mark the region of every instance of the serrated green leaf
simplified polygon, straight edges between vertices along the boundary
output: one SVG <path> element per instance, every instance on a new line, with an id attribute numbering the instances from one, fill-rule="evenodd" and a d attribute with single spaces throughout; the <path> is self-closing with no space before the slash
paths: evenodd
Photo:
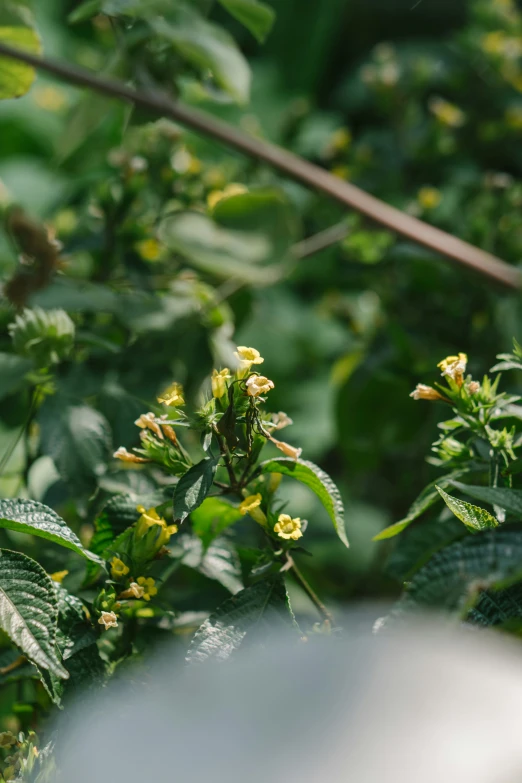
<path id="1" fill-rule="evenodd" d="M 40 502 L 22 499 L 0 499 L 0 527 L 40 537 L 70 549 L 87 558 L 97 562 L 101 562 L 97 555 L 85 549 L 76 535 L 68 526 L 64 520 L 50 508 Z"/>
<path id="2" fill-rule="evenodd" d="M 68 673 L 59 660 L 55 647 L 58 612 L 57 599 L 53 583 L 42 567 L 35 561 L 25 555 L 5 549 L 0 549 L 0 626 L 29 659 L 40 667 L 51 672 L 58 678 L 68 678 Z"/>
<path id="3" fill-rule="evenodd" d="M 199 537 L 184 535 L 175 540 L 171 550 L 174 557 L 179 556 L 183 565 L 196 570 L 208 578 L 217 581 L 233 594 L 238 593 L 243 587 L 241 564 L 236 549 L 230 540 L 224 537 L 216 538 L 206 549 Z"/>
<path id="4" fill-rule="evenodd" d="M 522 584 L 520 582 L 505 589 L 482 591 L 475 607 L 471 609 L 467 619 L 468 622 L 485 627 L 503 625 L 509 631 L 509 625 L 513 620 L 522 618 Z"/>
<path id="5" fill-rule="evenodd" d="M 459 519 L 471 530 L 484 530 L 498 527 L 499 521 L 486 510 L 474 505 L 458 499 L 447 493 L 439 487 L 436 488 L 448 507 L 455 515 Z"/>
<path id="6" fill-rule="evenodd" d="M 223 7 L 249 30 L 259 42 L 263 42 L 267 36 L 271 29 L 275 18 L 275 12 L 270 6 L 257 0 L 218 0 Z"/>
<path id="7" fill-rule="evenodd" d="M 213 497 L 207 497 L 199 508 L 191 513 L 191 519 L 194 532 L 202 541 L 204 546 L 208 546 L 214 538 L 218 536 L 227 528 L 239 520 L 243 516 L 237 507 L 232 506 L 228 502 L 221 498 Z"/>
<path id="8" fill-rule="evenodd" d="M 456 517 L 452 515 L 445 519 L 439 518 L 439 516 L 425 520 L 422 524 L 413 526 L 399 539 L 386 564 L 385 571 L 393 578 L 400 582 L 410 579 L 435 553 L 457 540 L 467 535 L 466 529 Z"/>
<path id="9" fill-rule="evenodd" d="M 210 490 L 212 486 L 217 466 L 218 460 L 213 458 L 206 458 L 190 468 L 180 479 L 175 489 L 173 501 L 174 507 L 174 519 L 182 523 L 190 513 L 201 505 Z"/>
<path id="10" fill-rule="evenodd" d="M 320 467 L 309 461 L 299 459 L 295 460 L 281 457 L 265 461 L 259 467 L 262 473 L 279 473 L 290 476 L 311 489 L 317 496 L 330 516 L 337 534 L 346 547 L 350 546 L 346 535 L 344 521 L 344 509 L 342 499 L 338 489 L 331 479 Z"/>
<path id="11" fill-rule="evenodd" d="M 498 506 L 513 514 L 522 516 L 522 490 L 498 487 L 486 487 L 475 485 L 469 485 L 455 481 L 451 481 L 452 486 L 473 498 L 490 504 L 494 506 Z"/>
<path id="12" fill-rule="evenodd" d="M 508 580 L 516 578 L 522 572 L 522 533 L 517 531 L 497 530 L 484 531 L 452 544 L 436 554 L 415 574 L 392 613 L 393 618 L 409 612 L 429 607 L 443 609 L 460 613 L 464 609 L 471 608 L 478 599 L 481 591 L 487 588 L 500 587 Z"/>
<path id="13" fill-rule="evenodd" d="M 457 470 L 440 478 L 426 486 L 413 503 L 410 508 L 405 518 L 393 524 L 386 528 L 373 538 L 373 541 L 383 540 L 394 537 L 400 533 L 410 525 L 415 520 L 431 507 L 440 497 L 437 486 L 444 488 L 450 486 L 453 479 L 459 478 L 469 472 L 468 468 L 467 469 Z"/>
<path id="14" fill-rule="evenodd" d="M 240 648 L 249 632 L 253 630 L 260 632 L 262 627 L 264 635 L 274 625 L 279 629 L 293 629 L 297 627 L 290 609 L 285 585 L 282 577 L 271 580 L 264 580 L 244 589 L 223 603 L 203 624 L 197 631 L 187 654 L 187 660 L 193 663 L 213 659 L 222 661 L 227 659 Z"/>
<path id="15" fill-rule="evenodd" d="M 8 3 L 5 8 L 0 9 L 0 42 L 7 45 L 36 54 L 40 53 L 41 47 L 40 40 L 36 31 L 30 25 L 30 18 L 27 9 L 15 8 L 14 4 Z M 35 78 L 35 69 L 31 66 L 11 58 L 0 57 L 0 99 L 7 99 L 18 98 L 28 92 Z"/>

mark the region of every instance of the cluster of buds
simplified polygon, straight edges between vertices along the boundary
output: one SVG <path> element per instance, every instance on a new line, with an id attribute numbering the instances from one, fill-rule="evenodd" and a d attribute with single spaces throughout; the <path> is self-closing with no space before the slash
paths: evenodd
<path id="1" fill-rule="evenodd" d="M 1 778 L 4 781 L 28 780 L 29 776 L 33 779 L 32 775 L 35 771 L 35 764 L 38 764 L 39 753 L 37 745 L 38 738 L 34 731 L 31 730 L 26 733 L 20 732 L 16 735 L 10 731 L 5 731 L 0 733 L 0 750 L 2 754 L 2 758 L 0 762 Z"/>
<path id="2" fill-rule="evenodd" d="M 306 522 L 298 518 L 293 518 L 289 515 L 285 513 L 280 513 L 275 523 L 270 514 L 265 512 L 261 507 L 264 502 L 263 495 L 259 492 L 245 498 L 239 506 L 239 511 L 244 515 L 248 515 L 264 528 L 267 533 L 272 534 L 276 537 L 285 541 L 296 541 L 303 536 L 303 528 Z"/>
<path id="3" fill-rule="evenodd" d="M 481 391 L 481 386 L 477 381 L 473 381 L 469 375 L 466 380 L 467 355 L 463 352 L 449 356 L 436 365 L 441 371 L 442 377 L 446 380 L 447 388 L 437 384 L 439 389 L 419 383 L 410 395 L 413 399 L 418 400 L 441 401 L 452 404 L 459 400 L 469 401 Z"/>

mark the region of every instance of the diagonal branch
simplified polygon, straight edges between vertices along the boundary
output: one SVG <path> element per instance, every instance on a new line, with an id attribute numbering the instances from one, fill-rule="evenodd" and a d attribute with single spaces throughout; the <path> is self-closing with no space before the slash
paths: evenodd
<path id="1" fill-rule="evenodd" d="M 247 135 L 231 125 L 173 100 L 157 91 L 147 93 L 133 89 L 121 81 L 105 78 L 79 67 L 34 55 L 0 43 L 0 54 L 26 63 L 78 86 L 84 86 L 109 96 L 127 101 L 158 115 L 171 118 L 184 125 L 213 138 L 253 158 L 264 162 L 303 184 L 320 191 L 346 206 L 356 210 L 389 229 L 512 288 L 522 288 L 522 273 L 491 254 L 397 209 L 376 198 L 352 184 L 343 181 L 316 165 L 276 145 Z"/>

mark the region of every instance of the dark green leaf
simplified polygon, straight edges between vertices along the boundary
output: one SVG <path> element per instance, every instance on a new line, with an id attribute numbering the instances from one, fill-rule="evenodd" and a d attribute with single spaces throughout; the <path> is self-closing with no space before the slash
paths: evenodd
<path id="1" fill-rule="evenodd" d="M 385 572 L 400 582 L 411 579 L 412 575 L 422 567 L 435 553 L 453 542 L 467 535 L 466 530 L 455 516 L 451 515 L 446 520 L 438 517 L 428 519 L 417 525 L 411 526 L 398 541 L 386 564 Z"/>
<path id="2" fill-rule="evenodd" d="M 439 487 L 437 487 L 438 491 L 448 507 L 455 515 L 459 519 L 471 530 L 484 530 L 497 527 L 499 524 L 498 520 L 486 510 L 466 502 L 458 499 L 447 493 Z"/>
<path id="3" fill-rule="evenodd" d="M 264 462 L 259 466 L 262 473 L 279 473 L 292 477 L 312 490 L 320 500 L 331 518 L 338 536 L 345 545 L 349 546 L 344 524 L 344 509 L 342 499 L 339 491 L 331 479 L 323 470 L 313 463 L 305 460 L 295 460 L 288 458 L 276 458 Z"/>
<path id="4" fill-rule="evenodd" d="M 290 609 L 286 589 L 282 577 L 271 580 L 264 580 L 244 589 L 221 605 L 203 624 L 196 633 L 188 652 L 187 658 L 188 662 L 201 662 L 209 659 L 226 660 L 243 644 L 249 632 L 255 631 L 265 636 L 272 626 L 287 630 L 296 628 L 294 619 Z"/>
<path id="5" fill-rule="evenodd" d="M 211 489 L 213 482 L 218 460 L 213 458 L 205 458 L 191 468 L 180 479 L 175 489 L 173 501 L 174 505 L 174 519 L 183 522 L 190 513 L 201 505 Z"/>
<path id="6" fill-rule="evenodd" d="M 237 552 L 231 541 L 223 537 L 217 538 L 205 549 L 201 538 L 185 535 L 178 538 L 171 549 L 174 558 L 179 551 L 183 565 L 198 571 L 208 578 L 217 581 L 233 594 L 238 593 L 243 587 L 241 565 Z"/>
<path id="7" fill-rule="evenodd" d="M 72 550 L 85 557 L 97 562 L 101 562 L 97 555 L 85 549 L 76 535 L 68 526 L 64 520 L 50 508 L 43 504 L 36 501 L 21 499 L 0 499 L 0 527 L 37 536 L 53 542 Z"/>
<path id="8" fill-rule="evenodd" d="M 55 647 L 58 611 L 56 594 L 52 580 L 38 563 L 23 554 L 3 549 L 0 552 L 0 626 L 29 659 L 42 668 L 51 671 L 56 677 L 65 678 L 69 676 L 59 660 Z"/>
<path id="9" fill-rule="evenodd" d="M 18 649 L 13 648 L 0 651 L 0 686 L 26 679 L 39 679 L 39 672 L 31 663 L 25 660 Z"/>
<path id="10" fill-rule="evenodd" d="M 275 18 L 275 13 L 270 6 L 257 0 L 219 0 L 222 6 L 224 7 L 250 31 L 259 42 L 263 42 L 271 29 Z"/>
<path id="11" fill-rule="evenodd" d="M 0 399 L 17 390 L 22 384 L 28 372 L 32 369 L 33 365 L 29 359 L 6 353 L 0 353 Z"/>
<path id="12" fill-rule="evenodd" d="M 452 486 L 473 498 L 502 508 L 511 513 L 522 517 L 522 490 L 499 487 L 495 488 L 464 484 L 453 480 Z"/>

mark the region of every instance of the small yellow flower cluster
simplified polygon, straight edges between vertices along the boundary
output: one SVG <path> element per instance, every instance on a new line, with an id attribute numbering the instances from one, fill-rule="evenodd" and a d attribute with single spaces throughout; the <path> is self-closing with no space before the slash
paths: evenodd
<path id="1" fill-rule="evenodd" d="M 441 370 L 442 376 L 445 376 L 456 382 L 458 386 L 461 386 L 463 382 L 464 372 L 466 371 L 467 361 L 467 355 L 464 353 L 460 353 L 455 356 L 448 356 L 437 365 Z"/>
<path id="2" fill-rule="evenodd" d="M 433 97 L 429 102 L 429 108 L 432 113 L 440 123 L 449 127 L 456 128 L 461 127 L 466 122 L 466 116 L 460 108 L 453 104 L 439 97 Z"/>
<path id="3" fill-rule="evenodd" d="M 449 382 L 450 390 L 460 389 L 463 385 L 468 359 L 465 353 L 460 352 L 456 355 L 450 355 L 436 365 L 441 371 L 441 375 L 447 378 Z M 441 393 L 432 387 L 419 383 L 410 395 L 414 400 L 425 400 L 450 402 L 450 400 Z M 473 395 L 477 393 L 481 387 L 479 383 L 475 381 L 469 381 L 466 387 L 469 394 Z"/>
<path id="4" fill-rule="evenodd" d="M 174 382 L 164 390 L 162 394 L 157 397 L 158 402 L 165 404 L 170 407 L 176 407 L 184 405 L 185 402 L 183 394 L 183 389 L 182 385 L 176 382 Z"/>
<path id="5" fill-rule="evenodd" d="M 442 202 L 442 194 L 437 188 L 427 186 L 420 189 L 417 195 L 417 199 L 421 207 L 426 210 L 435 209 Z"/>
<path id="6" fill-rule="evenodd" d="M 274 527 L 274 532 L 281 538 L 287 540 L 297 540 L 302 537 L 303 534 L 301 528 L 302 523 L 300 518 L 292 518 L 287 514 L 281 513 L 278 518 L 278 521 Z"/>
<path id="7" fill-rule="evenodd" d="M 170 537 L 178 531 L 177 525 L 167 525 L 166 520 L 159 516 L 155 508 L 153 507 L 147 510 L 142 506 L 138 506 L 137 510 L 141 515 L 138 520 L 136 528 L 136 538 L 143 538 L 152 527 L 158 525 L 161 529 L 157 542 L 158 549 L 168 543 Z"/>

